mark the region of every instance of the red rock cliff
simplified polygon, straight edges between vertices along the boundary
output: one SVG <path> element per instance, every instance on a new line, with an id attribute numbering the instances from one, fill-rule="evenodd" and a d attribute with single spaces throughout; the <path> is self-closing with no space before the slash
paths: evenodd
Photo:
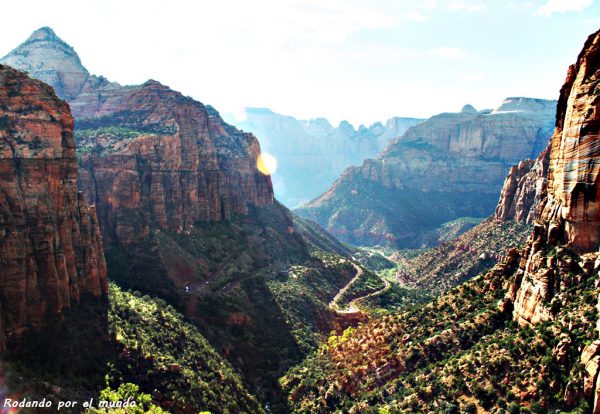
<path id="1" fill-rule="evenodd" d="M 59 313 L 86 294 L 98 297 L 107 291 L 106 268 L 100 235 L 94 207 L 87 204 L 77 189 L 77 167 L 72 118 L 67 104 L 56 97 L 52 88 L 6 66 L 0 66 L 0 349 L 21 336 L 26 329 L 42 327 L 46 316 Z"/>
<path id="2" fill-rule="evenodd" d="M 184 232 L 197 221 L 217 221 L 230 218 L 233 213 L 247 214 L 249 205 L 261 206 L 274 203 L 270 177 L 260 173 L 255 166 L 261 149 L 254 135 L 241 132 L 223 122 L 215 110 L 168 88 L 155 81 L 149 81 L 140 86 L 114 90 L 112 86 L 101 91 L 111 98 L 90 107 L 78 119 L 78 144 L 84 152 L 79 185 L 97 205 L 99 219 L 107 240 L 126 244 L 148 233 L 150 227 L 154 226 L 176 232 Z"/>
<path id="3" fill-rule="evenodd" d="M 563 240 L 580 250 L 586 251 L 597 249 L 600 243 L 600 90 L 598 83 L 600 75 L 600 36 L 597 32 L 588 39 L 576 63 L 570 67 L 565 84 L 561 90 L 558 106 L 556 130 L 551 140 L 550 167 L 547 186 L 548 194 L 543 213 L 543 219 L 547 221 L 556 221 L 564 225 Z"/>
<path id="4" fill-rule="evenodd" d="M 546 194 L 549 157 L 550 148 L 548 146 L 538 157 L 535 161 L 531 160 L 524 160 L 511 168 L 502 188 L 499 201 L 495 213 L 495 218 L 501 222 L 505 222 L 509 220 L 532 224 L 537 216 L 540 205 Z"/>
<path id="5" fill-rule="evenodd" d="M 521 276 L 509 295 L 514 302 L 514 317 L 521 324 L 535 323 L 552 318 L 549 308 L 550 301 L 560 293 L 561 284 L 565 276 L 562 271 L 571 269 L 573 265 L 559 262 L 554 258 L 547 259 L 546 251 L 552 248 L 563 249 L 562 245 L 570 246 L 580 253 L 590 252 L 598 249 L 600 238 L 600 184 L 597 179 L 600 166 L 600 100 L 597 90 L 600 77 L 600 31 L 589 37 L 576 63 L 570 67 L 558 101 L 556 128 L 549 146 L 547 184 L 538 192 L 542 197 L 534 230 L 526 246 L 520 269 Z"/>

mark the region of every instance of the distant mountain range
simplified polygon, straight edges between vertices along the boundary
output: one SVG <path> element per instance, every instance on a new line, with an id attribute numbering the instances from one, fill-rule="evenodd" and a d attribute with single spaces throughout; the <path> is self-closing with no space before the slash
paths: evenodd
<path id="1" fill-rule="evenodd" d="M 322 193 L 338 178 L 345 168 L 362 163 L 364 159 L 373 157 L 385 148 L 391 140 L 400 136 L 410 127 L 419 123 L 423 119 L 396 117 L 389 119 L 384 125 L 378 122 L 368 127 L 361 125 L 357 128 L 346 121 L 341 121 L 336 128 L 323 118 L 300 120 L 293 117 L 276 113 L 266 108 L 245 108 L 245 118 L 239 119 L 228 113 L 223 116 L 226 121 L 245 131 L 251 132 L 259 138 L 262 149 L 275 157 L 278 162 L 277 171 L 272 178 L 276 198 L 289 207 L 295 207 L 304 202 L 308 202 Z"/>
<path id="2" fill-rule="evenodd" d="M 401 137 L 392 142 L 377 158 L 365 160 L 362 166 L 348 168 L 326 193 L 296 210 L 300 215 L 317 220 L 339 239 L 359 245 L 389 244 L 395 247 L 402 248 L 436 244 L 431 237 L 446 223 L 461 217 L 487 217 L 494 211 L 506 175 L 512 165 L 526 158 L 535 158 L 545 147 L 553 130 L 557 101 L 515 97 L 506 99 L 497 109 L 479 111 L 467 104 L 461 112 L 439 114 L 411 128 Z"/>

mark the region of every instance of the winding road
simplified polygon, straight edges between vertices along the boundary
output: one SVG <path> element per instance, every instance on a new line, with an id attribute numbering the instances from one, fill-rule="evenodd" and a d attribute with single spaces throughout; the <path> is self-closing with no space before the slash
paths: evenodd
<path id="1" fill-rule="evenodd" d="M 347 309 L 339 309 L 338 303 L 343 294 L 350 288 L 352 284 L 356 282 L 363 274 L 363 269 L 359 266 L 354 263 L 352 264 L 355 268 L 357 272 L 355 276 L 335 295 L 333 299 L 329 304 L 329 308 L 339 314 L 351 314 L 361 312 L 356 306 L 356 302 L 371 297 L 377 296 L 384 293 L 390 289 L 391 285 L 389 281 L 382 279 L 384 283 L 384 287 L 381 289 L 363 296 L 353 299 L 348 305 Z"/>

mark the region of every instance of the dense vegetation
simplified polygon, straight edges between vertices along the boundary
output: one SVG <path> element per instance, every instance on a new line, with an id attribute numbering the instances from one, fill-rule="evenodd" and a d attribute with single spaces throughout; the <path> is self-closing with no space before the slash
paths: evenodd
<path id="1" fill-rule="evenodd" d="M 113 153 L 124 147 L 127 142 L 145 133 L 138 130 L 116 126 L 109 126 L 91 129 L 77 128 L 75 132 L 75 138 L 77 145 L 77 155 L 80 157 L 86 154 L 101 155 L 105 155 Z"/>
<path id="2" fill-rule="evenodd" d="M 327 234 L 315 223 L 297 218 L 280 204 L 274 206 L 252 209 L 248 216 L 236 216 L 229 222 L 195 223 L 194 227 L 181 234 L 154 229 L 148 238 L 124 250 L 115 245 L 105 247 L 110 277 L 126 288 L 163 299 L 186 315 L 210 342 L 238 369 L 243 372 L 249 388 L 275 411 L 285 411 L 277 380 L 287 369 L 297 363 L 333 330 L 345 329 L 349 322 L 328 308 L 329 301 L 353 276 L 353 266 L 339 262 L 352 251 Z"/>
<path id="3" fill-rule="evenodd" d="M 454 239 L 428 250 L 405 250 L 394 253 L 390 258 L 398 264 L 398 278 L 404 283 L 438 294 L 462 283 L 491 268 L 511 248 L 522 246 L 531 230 L 530 226 L 512 221 L 501 223 L 489 218 L 484 221 L 479 225 Z"/>
<path id="4" fill-rule="evenodd" d="M 553 320 L 537 325 L 521 328 L 513 322 L 510 308 L 499 306 L 513 277 L 515 265 L 505 264 L 452 290 L 427 305 L 405 313 L 385 316 L 338 336 L 334 336 L 315 353 L 285 375 L 281 382 L 295 413 L 319 413 L 474 412 L 547 412 L 558 408 L 587 413 L 589 401 L 582 397 L 585 376 L 579 358 L 582 349 L 596 338 L 595 322 L 598 318 L 596 307 L 599 290 L 593 278 L 575 264 L 564 282 L 566 286 L 559 300 L 552 303 Z M 545 253 L 565 263 L 577 263 L 579 258 L 571 252 L 551 250 Z"/>
<path id="5" fill-rule="evenodd" d="M 102 307 L 95 301 L 86 301 L 65 315 L 66 323 L 54 323 L 41 335 L 31 333 L 23 346 L 7 358 L 10 363 L 4 363 L 3 372 L 7 373 L 6 388 L 18 395 L 39 398 L 46 397 L 53 401 L 67 400 L 86 401 L 93 395 L 96 402 L 100 400 L 115 401 L 131 397 L 138 402 L 135 413 L 189 412 L 210 411 L 214 413 L 260 413 L 263 409 L 245 387 L 240 377 L 233 369 L 211 346 L 194 326 L 184 321 L 183 316 L 164 301 L 128 292 L 111 284 L 109 302 Z"/>

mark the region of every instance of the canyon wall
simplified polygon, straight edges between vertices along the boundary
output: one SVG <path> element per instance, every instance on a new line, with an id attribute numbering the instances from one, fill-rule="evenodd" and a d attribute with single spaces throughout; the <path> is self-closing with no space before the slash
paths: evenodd
<path id="1" fill-rule="evenodd" d="M 522 274 L 511 295 L 514 305 L 514 318 L 522 324 L 536 323 L 550 318 L 549 304 L 554 297 L 560 293 L 561 287 L 569 277 L 567 273 L 577 267 L 594 269 L 594 263 L 575 263 L 572 259 L 561 261 L 555 258 L 546 258 L 547 251 L 552 249 L 562 252 L 567 249 L 580 253 L 592 252 L 598 250 L 600 239 L 599 195 L 598 168 L 600 164 L 600 99 L 597 92 L 600 73 L 600 33 L 590 36 L 578 58 L 577 63 L 571 66 L 561 91 L 557 112 L 556 129 L 550 143 L 548 158 L 549 162 L 547 181 L 539 192 L 543 196 L 537 213 L 538 217 L 533 233 L 526 246 L 520 270 Z"/>
<path id="2" fill-rule="evenodd" d="M 87 203 L 84 196 L 77 191 L 77 166 L 73 122 L 68 105 L 59 99 L 49 86 L 9 67 L 0 64 L 0 181 L 0 349 L 21 337 L 26 329 L 42 329 L 46 316 L 59 314 L 85 295 L 99 297 L 107 292 L 106 265 L 94 206 Z"/>
<path id="3" fill-rule="evenodd" d="M 325 191 L 346 168 L 352 165 L 360 165 L 364 159 L 374 157 L 385 148 L 390 141 L 402 135 L 410 127 L 420 123 L 422 119 L 399 117 L 390 118 L 385 124 L 378 122 L 368 127 L 361 125 L 357 128 L 346 121 L 342 121 L 335 127 L 327 119 L 321 118 L 302 120 L 276 113 L 266 108 L 245 108 L 243 117 L 225 114 L 227 121 L 241 129 L 256 134 L 260 139 L 263 150 L 274 156 L 278 162 L 277 172 L 273 175 L 273 183 L 277 199 L 292 208 L 313 199 Z"/>
<path id="4" fill-rule="evenodd" d="M 553 129 L 555 113 L 555 101 L 526 98 L 507 98 L 497 109 L 478 112 L 469 106 L 457 113 L 446 113 L 435 116 L 411 128 L 401 137 L 391 143 L 385 151 L 376 158 L 367 160 L 359 167 L 348 168 L 326 193 L 296 211 L 300 214 L 315 219 L 343 240 L 357 244 L 391 244 L 397 247 L 421 247 L 424 242 L 423 236 L 433 232 L 445 223 L 463 217 L 486 217 L 494 211 L 502 185 L 511 165 L 525 158 L 536 158 L 546 145 Z"/>
<path id="5" fill-rule="evenodd" d="M 29 39 L 0 60 L 49 83 L 61 97 L 68 101 L 76 121 L 77 154 L 80 162 L 79 187 L 96 206 L 105 242 L 127 244 L 145 238 L 152 227 L 182 233 L 197 221 L 229 220 L 233 214 L 247 214 L 249 206 L 273 205 L 273 193 L 270 176 L 260 173 L 256 166 L 260 150 L 259 142 L 252 134 L 241 132 L 223 121 L 216 110 L 152 80 L 140 85 L 122 86 L 101 76 L 90 75 L 71 46 L 62 41 L 50 28 L 44 27 L 34 32 Z"/>

